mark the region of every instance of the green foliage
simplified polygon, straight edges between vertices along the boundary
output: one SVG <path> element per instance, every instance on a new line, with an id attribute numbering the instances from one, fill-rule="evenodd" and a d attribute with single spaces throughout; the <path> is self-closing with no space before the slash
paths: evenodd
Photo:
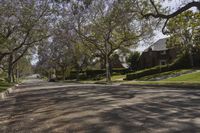
<path id="1" fill-rule="evenodd" d="M 86 70 L 86 74 L 88 78 L 93 78 L 99 76 L 97 75 L 102 75 L 106 73 L 106 70 L 104 69 L 97 69 L 95 70 Z"/>
<path id="2" fill-rule="evenodd" d="M 0 70 L 0 81 L 4 81 L 7 75 L 7 73 Z"/>
<path id="3" fill-rule="evenodd" d="M 94 70 L 86 70 L 86 74 L 88 78 L 92 78 L 100 75 L 104 75 L 106 72 L 106 70 L 102 69 L 98 69 Z M 122 75 L 127 73 L 131 71 L 130 70 L 125 68 L 114 68 L 113 67 L 112 72 L 114 75 L 118 75 L 122 74 Z"/>
<path id="4" fill-rule="evenodd" d="M 115 68 L 111 71 L 114 73 L 118 74 L 122 74 L 122 75 L 130 72 L 130 70 L 126 68 Z"/>
<path id="5" fill-rule="evenodd" d="M 147 69 L 146 69 L 132 73 L 126 75 L 126 80 L 131 80 L 139 78 L 150 75 L 159 73 L 169 71 L 170 69 L 170 67 L 166 65 L 162 66 L 158 66 Z"/>
<path id="6" fill-rule="evenodd" d="M 79 74 L 78 71 L 70 71 L 70 74 L 65 78 L 67 79 L 71 79 L 69 80 L 76 79 L 77 78 L 77 74 Z"/>
<path id="7" fill-rule="evenodd" d="M 5 81 L 0 81 L 0 92 L 5 90 L 13 85 L 12 83 L 9 83 Z"/>
<path id="8" fill-rule="evenodd" d="M 79 80 L 84 80 L 88 79 L 86 74 L 84 73 L 79 73 L 78 76 Z"/>
<path id="9" fill-rule="evenodd" d="M 177 69 L 179 70 L 174 70 L 160 73 L 146 76 L 142 77 L 136 80 L 143 81 L 155 81 L 155 80 L 163 77 L 167 77 L 165 78 L 175 75 L 179 75 L 187 73 L 192 71 L 192 69 Z"/>
<path id="10" fill-rule="evenodd" d="M 18 62 L 16 66 L 16 69 L 20 75 L 18 76 L 22 77 L 30 74 L 31 72 L 32 74 L 32 68 L 30 58 L 24 57 L 22 57 Z"/>
<path id="11" fill-rule="evenodd" d="M 65 78 L 68 79 L 75 79 L 79 78 L 81 80 L 92 79 L 97 80 L 102 79 L 106 72 L 106 70 L 104 69 L 96 69 L 94 70 L 89 70 L 81 71 L 81 72 L 73 70 L 74 71 L 70 71 L 70 74 Z M 127 73 L 131 71 L 130 70 L 125 68 L 114 68 L 112 71 L 114 76 L 115 75 L 122 75 Z M 62 73 L 61 72 L 57 72 L 57 75 L 59 75 L 58 77 L 62 76 Z M 60 79 L 62 79 L 61 77 Z"/>
<path id="12" fill-rule="evenodd" d="M 178 47 L 182 50 L 187 51 L 189 51 L 191 47 L 195 47 L 193 46 L 198 44 L 195 43 L 195 35 L 196 37 L 198 33 L 199 35 L 200 18 L 200 14 L 197 12 L 189 11 L 187 11 L 181 14 L 176 17 L 172 18 L 167 25 L 167 29 L 168 29 L 170 36 L 170 37 L 167 42 L 168 47 Z"/>
<path id="13" fill-rule="evenodd" d="M 127 80 L 131 80 L 140 78 L 146 76 L 160 73 L 174 70 L 186 68 L 190 68 L 191 67 L 189 63 L 188 64 L 189 60 L 189 57 L 187 53 L 185 54 L 179 55 L 179 56 L 173 63 L 169 65 L 157 66 L 151 68 L 138 71 L 133 73 L 127 74 L 126 79 Z"/>
<path id="14" fill-rule="evenodd" d="M 190 61 L 188 52 L 184 52 L 186 53 L 179 54 L 176 60 L 172 63 L 171 67 L 175 68 L 176 69 L 186 68 L 190 68 L 191 66 L 190 62 L 189 64 Z"/>
<path id="15" fill-rule="evenodd" d="M 137 52 L 133 52 L 128 56 L 127 61 L 127 62 L 129 66 L 129 68 L 134 69 L 136 66 L 140 56 L 140 53 L 136 51 Z"/>

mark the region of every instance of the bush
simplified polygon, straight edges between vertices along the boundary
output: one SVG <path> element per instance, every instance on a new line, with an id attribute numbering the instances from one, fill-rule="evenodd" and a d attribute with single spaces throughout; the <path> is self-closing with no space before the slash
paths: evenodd
<path id="1" fill-rule="evenodd" d="M 172 63 L 171 67 L 173 67 L 175 69 L 190 68 L 191 68 L 190 59 L 189 58 L 189 54 L 187 53 L 183 54 L 182 54 L 178 56 L 176 60 Z"/>
<path id="2" fill-rule="evenodd" d="M 94 70 L 86 70 L 87 79 L 88 78 L 98 78 L 103 76 L 101 75 L 105 75 L 106 71 L 105 69 L 98 69 Z M 112 70 L 112 74 L 116 75 L 119 74 L 125 74 L 129 72 L 131 70 L 124 68 L 113 68 Z"/>
<path id="3" fill-rule="evenodd" d="M 86 74 L 88 78 L 94 78 L 99 75 L 105 74 L 106 72 L 106 70 L 104 69 L 98 69 L 94 70 L 86 70 Z"/>
<path id="4" fill-rule="evenodd" d="M 147 69 L 146 69 L 132 73 L 126 75 L 126 80 L 131 80 L 139 78 L 150 75 L 155 74 L 162 72 L 165 72 L 171 70 L 171 66 L 164 65 L 162 66 L 158 66 Z"/>
<path id="5" fill-rule="evenodd" d="M 73 71 L 69 72 L 71 73 L 66 77 L 66 80 L 70 80 L 78 78 L 77 77 L 77 73 Z"/>
<path id="6" fill-rule="evenodd" d="M 147 69 L 142 70 L 132 73 L 126 75 L 126 79 L 124 80 L 131 80 L 139 78 L 146 76 L 155 74 L 163 72 L 167 72 L 168 71 L 180 69 L 189 68 L 191 67 L 189 63 L 190 59 L 189 61 L 189 56 L 186 52 L 186 54 L 182 54 L 178 56 L 176 60 L 171 64 L 169 65 L 157 66 Z"/>
<path id="7" fill-rule="evenodd" d="M 87 78 L 86 74 L 84 73 L 79 73 L 78 77 L 79 77 L 80 80 L 86 80 Z"/>
<path id="8" fill-rule="evenodd" d="M 130 70 L 126 68 L 113 68 L 112 71 L 112 73 L 121 74 L 125 74 L 130 72 Z"/>

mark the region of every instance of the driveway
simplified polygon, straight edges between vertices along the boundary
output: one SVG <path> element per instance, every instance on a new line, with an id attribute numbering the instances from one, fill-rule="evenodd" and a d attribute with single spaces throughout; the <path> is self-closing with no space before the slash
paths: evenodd
<path id="1" fill-rule="evenodd" d="M 0 101 L 0 133 L 58 133 L 120 133 L 196 133 L 200 133 L 200 89 L 186 88 L 149 87 L 113 85 L 108 86 L 104 85 L 69 84 L 55 83 L 50 83 L 34 79 L 28 79 L 24 83 L 14 90 L 6 100 Z"/>

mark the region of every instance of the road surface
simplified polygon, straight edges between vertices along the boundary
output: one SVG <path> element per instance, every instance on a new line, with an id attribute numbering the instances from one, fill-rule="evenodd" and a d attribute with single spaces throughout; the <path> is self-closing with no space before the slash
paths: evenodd
<path id="1" fill-rule="evenodd" d="M 0 133 L 66 133 L 144 133 L 200 133 L 200 89 L 187 88 L 183 89 L 160 87 L 135 87 L 116 85 L 104 86 L 106 85 L 94 85 L 50 83 L 35 79 L 29 79 L 13 91 L 7 99 L 0 101 Z"/>

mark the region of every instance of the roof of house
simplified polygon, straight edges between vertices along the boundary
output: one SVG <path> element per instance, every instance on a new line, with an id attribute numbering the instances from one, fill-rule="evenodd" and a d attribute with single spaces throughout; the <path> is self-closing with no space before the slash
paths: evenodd
<path id="1" fill-rule="evenodd" d="M 167 38 L 163 38 L 161 39 L 160 39 L 156 42 L 146 49 L 145 48 L 144 52 L 148 52 L 151 47 L 152 51 L 161 51 L 169 49 L 166 47 L 166 42 Z"/>

